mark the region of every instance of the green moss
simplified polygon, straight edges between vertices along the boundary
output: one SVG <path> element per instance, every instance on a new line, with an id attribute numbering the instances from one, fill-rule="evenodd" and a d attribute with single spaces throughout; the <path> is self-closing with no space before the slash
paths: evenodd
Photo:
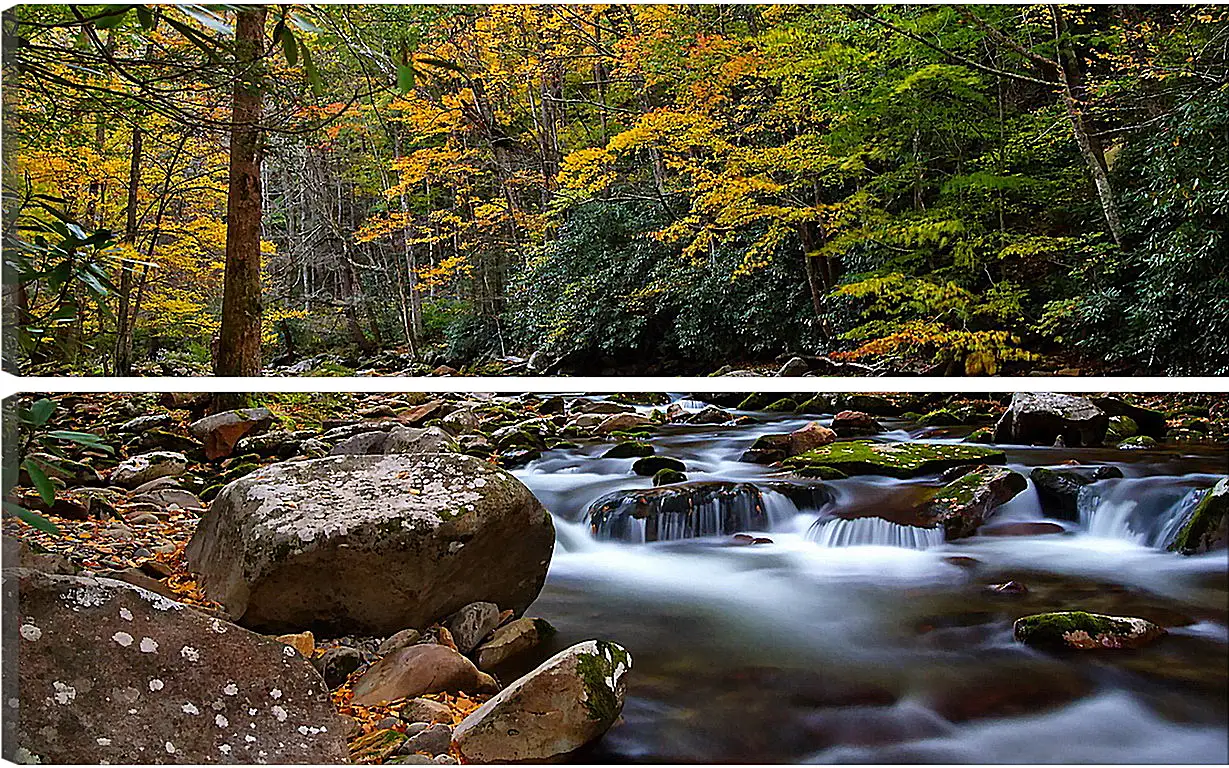
<path id="1" fill-rule="evenodd" d="M 1137 436 L 1127 438 L 1118 443 L 1117 448 L 1121 450 L 1137 450 L 1154 448 L 1158 446 L 1158 441 L 1151 437 L 1146 435 L 1135 435 Z"/>
<path id="2" fill-rule="evenodd" d="M 768 393 L 754 393 L 749 395 L 740 402 L 735 410 L 752 411 L 758 411 L 763 410 L 777 398 L 776 394 Z"/>
<path id="3" fill-rule="evenodd" d="M 1006 459 L 1004 452 L 990 448 L 964 444 L 890 443 L 856 440 L 836 442 L 785 460 L 784 467 L 803 473 L 821 467 L 836 469 L 846 474 L 877 474 L 900 478 L 906 478 L 943 470 L 952 467 L 973 464 L 1003 464 Z"/>
<path id="4" fill-rule="evenodd" d="M 669 468 L 664 468 L 653 474 L 653 483 L 654 487 L 684 482 L 688 479 L 686 473 Z"/>
<path id="5" fill-rule="evenodd" d="M 963 423 L 962 419 L 957 415 L 951 411 L 946 409 L 939 409 L 928 413 L 920 418 L 917 422 L 922 426 L 933 427 L 954 426 L 958 426 Z"/>
<path id="6" fill-rule="evenodd" d="M 993 443 L 993 429 L 983 427 L 976 430 L 964 439 L 964 443 L 987 444 Z"/>
<path id="7" fill-rule="evenodd" d="M 831 399 L 825 396 L 818 395 L 805 401 L 798 406 L 797 412 L 805 414 L 821 414 L 833 412 L 833 405 Z"/>
<path id="8" fill-rule="evenodd" d="M 816 466 L 799 468 L 794 470 L 796 474 L 802 477 L 819 479 L 824 480 L 833 480 L 846 479 L 850 476 L 836 468 L 826 466 L 818 465 Z"/>
<path id="9" fill-rule="evenodd" d="M 790 398 L 781 398 L 765 406 L 763 410 L 767 412 L 786 413 L 793 413 L 797 411 L 799 407 L 797 402 Z"/>
<path id="10" fill-rule="evenodd" d="M 1146 632 L 1141 634 L 1138 627 L 1132 622 L 1123 618 L 1079 611 L 1068 611 L 1032 615 L 1020 618 L 1014 623 L 1013 632 L 1016 640 L 1031 646 L 1054 648 L 1077 648 L 1067 637 L 1070 633 L 1085 632 L 1100 647 L 1118 647 L 1116 643 L 1105 645 L 1099 642 L 1099 638 L 1113 638 L 1124 646 L 1135 644 L 1132 639 L 1147 636 Z"/>
<path id="11" fill-rule="evenodd" d="M 632 466 L 633 472 L 642 476 L 653 476 L 663 469 L 671 469 L 680 472 L 685 471 L 686 467 L 682 461 L 670 457 L 660 456 L 648 456 L 636 460 Z"/>
<path id="12" fill-rule="evenodd" d="M 1117 443 L 1134 436 L 1138 434 L 1139 428 L 1135 420 L 1128 416 L 1110 416 L 1105 441 L 1108 443 Z"/>
<path id="13" fill-rule="evenodd" d="M 669 397 L 664 393 L 617 393 L 609 396 L 608 400 L 618 403 L 631 405 L 652 406 L 661 406 L 668 405 L 670 401 Z"/>
<path id="14" fill-rule="evenodd" d="M 613 723 L 622 709 L 622 704 L 608 682 L 615 677 L 616 669 L 621 666 L 624 673 L 631 667 L 630 654 L 622 647 L 614 643 L 598 640 L 596 642 L 598 653 L 582 653 L 577 655 L 577 672 L 586 691 L 585 705 L 591 720 L 604 723 Z"/>
<path id="15" fill-rule="evenodd" d="M 1229 478 L 1219 480 L 1212 488 L 1205 492 L 1168 548 L 1171 551 L 1189 555 L 1205 552 L 1226 546 L 1227 513 L 1229 515 Z"/>
<path id="16" fill-rule="evenodd" d="M 261 468 L 260 464 L 253 461 L 244 461 L 234 465 L 218 477 L 219 484 L 224 485 L 241 478 Z"/>
<path id="17" fill-rule="evenodd" d="M 601 458 L 633 458 L 650 456 L 654 454 L 655 450 L 653 446 L 645 441 L 623 441 L 618 443 L 603 454 Z"/>

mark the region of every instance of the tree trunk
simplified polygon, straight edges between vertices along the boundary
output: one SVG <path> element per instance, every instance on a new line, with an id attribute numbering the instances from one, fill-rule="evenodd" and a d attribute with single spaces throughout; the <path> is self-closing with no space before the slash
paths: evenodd
<path id="1" fill-rule="evenodd" d="M 1082 67 L 1079 58 L 1072 45 L 1065 17 L 1060 6 L 1051 5 L 1055 36 L 1059 74 L 1062 82 L 1062 96 L 1080 152 L 1089 170 L 1106 221 L 1112 237 L 1118 246 L 1123 247 L 1124 235 L 1116 199 L 1110 182 L 1100 139 L 1090 130 L 1083 112 L 1083 105 L 1086 101 L 1086 92 Z"/>
<path id="2" fill-rule="evenodd" d="M 132 358 L 132 326 L 130 322 L 131 296 L 133 288 L 133 264 L 126 262 L 120 262 L 120 282 L 118 290 L 118 307 L 114 345 L 115 376 L 131 376 Z M 142 145 L 143 133 L 140 125 L 134 124 L 132 130 L 125 235 L 125 241 L 135 254 L 137 243 L 137 217 L 138 195 L 141 178 Z"/>
<path id="3" fill-rule="evenodd" d="M 218 376 L 259 376 L 261 369 L 261 326 L 260 245 L 262 206 L 261 181 L 261 130 L 259 124 L 262 109 L 264 28 L 266 16 L 266 6 L 239 6 L 237 12 L 236 39 L 236 78 L 233 99 L 229 171 L 226 251 L 223 304 L 220 334 L 214 369 Z"/>

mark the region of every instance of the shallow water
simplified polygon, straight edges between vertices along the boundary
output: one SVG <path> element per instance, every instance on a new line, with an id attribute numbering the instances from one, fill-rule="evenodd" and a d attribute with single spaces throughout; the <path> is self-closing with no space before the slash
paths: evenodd
<path id="1" fill-rule="evenodd" d="M 1225 467 L 1225 455 L 1211 450 L 1139 454 L 1100 449 L 1007 448 L 1009 465 L 1020 470 L 1069 461 L 1114 463 L 1126 476 L 1089 485 L 1077 521 L 1061 521 L 1063 535 L 977 536 L 949 544 L 920 528 L 893 527 L 877 519 L 839 519 L 911 503 L 935 478 L 907 481 L 865 476 L 829 483 L 834 499 L 820 508 L 798 508 L 783 496 L 765 491 L 770 530 L 748 531 L 773 543 L 733 547 L 729 536 L 647 543 L 595 540 L 582 519 L 590 502 L 613 490 L 651 487 L 651 480 L 631 474 L 631 459 L 600 459 L 607 444 L 552 451 L 516 473 L 553 513 L 559 537 L 546 586 L 530 612 L 554 622 L 560 633 L 542 655 L 591 636 L 616 640 L 630 649 L 635 662 L 622 719 L 584 759 L 597 761 L 814 762 L 1224 762 L 1229 759 L 1229 606 L 1226 553 L 1184 558 L 1162 550 L 1182 514 Z M 1078 609 L 1146 617 L 1169 627 L 1172 633 L 1143 651 L 1049 656 L 1020 646 L 1010 636 L 1013 619 L 1033 612 Z M 758 435 L 797 428 L 807 419 L 780 418 L 738 428 L 670 427 L 652 440 L 659 454 L 684 460 L 690 481 L 767 482 L 773 469 L 737 461 Z M 1032 485 L 999 510 L 992 523 L 1046 521 Z M 926 439 L 933 432 L 890 421 L 885 440 Z M 1011 596 L 989 593 L 986 584 L 1023 581 L 1029 593 Z"/>

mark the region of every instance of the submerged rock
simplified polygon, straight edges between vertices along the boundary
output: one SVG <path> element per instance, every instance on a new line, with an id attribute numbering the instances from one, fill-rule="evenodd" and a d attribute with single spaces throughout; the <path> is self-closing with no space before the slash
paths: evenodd
<path id="1" fill-rule="evenodd" d="M 631 655 L 619 644 L 592 639 L 566 649 L 511 685 L 473 712 L 454 729 L 452 746 L 466 763 L 551 762 L 567 755 L 602 736 L 617 719 L 623 708 L 626 686 L 626 676 L 632 665 Z"/>
<path id="2" fill-rule="evenodd" d="M 1229 547 L 1229 478 L 1222 478 L 1211 489 L 1207 490 L 1192 511 L 1167 549 L 1186 555 L 1199 554 Z"/>
<path id="3" fill-rule="evenodd" d="M 1036 488 L 1043 512 L 1049 516 L 1078 523 L 1080 518 L 1078 500 L 1083 487 L 1100 480 L 1123 477 L 1121 470 L 1116 467 L 1105 465 L 1105 466 L 1053 469 L 1042 467 L 1034 468 L 1029 474 Z"/>
<path id="4" fill-rule="evenodd" d="M 935 497 L 923 507 L 922 513 L 925 520 L 932 525 L 942 525 L 947 541 L 971 536 L 993 514 L 995 510 L 1027 487 L 1027 481 L 1022 475 L 1002 467 L 990 467 L 982 466 L 958 478 L 942 488 Z"/>
<path id="5" fill-rule="evenodd" d="M 816 476 L 825 469 L 836 470 L 847 475 L 867 474 L 906 478 L 942 471 L 957 466 L 984 464 L 1003 464 L 1006 459 L 1005 453 L 996 449 L 968 444 L 892 443 L 857 440 L 836 442 L 787 459 L 782 463 L 785 467 L 803 475 Z"/>
<path id="6" fill-rule="evenodd" d="M 1088 399 L 1067 394 L 1026 392 L 1014 394 L 1011 403 L 995 426 L 994 442 L 1001 443 L 1052 445 L 1061 437 L 1064 445 L 1071 447 L 1102 445 L 1108 425 L 1108 415 Z"/>
<path id="7" fill-rule="evenodd" d="M 311 629 L 387 635 L 408 627 L 422 628 L 474 601 L 487 600 L 520 613 L 539 594 L 554 547 L 552 518 L 519 479 L 476 458 L 454 454 L 397 454 L 384 456 L 343 456 L 274 464 L 223 488 L 192 538 L 185 554 L 209 597 L 221 603 L 241 624 L 270 631 Z"/>
<path id="8" fill-rule="evenodd" d="M 1121 617 L 1077 611 L 1038 614 L 1020 618 L 1014 623 L 1013 632 L 1016 640 L 1030 646 L 1052 649 L 1068 648 L 1081 650 L 1135 648 L 1142 647 L 1167 633 L 1162 627 L 1141 618 Z"/>
<path id="9" fill-rule="evenodd" d="M 745 530 L 766 530 L 770 523 L 760 489 L 751 483 L 705 482 L 665 486 L 647 490 L 622 490 L 609 493 L 593 502 L 586 512 L 585 518 L 596 538 L 643 542 L 661 541 L 730 534 Z"/>
<path id="10" fill-rule="evenodd" d="M 150 592 L 112 580 L 52 575 L 17 569 L 4 571 L 6 593 L 16 589 L 14 648 L 6 645 L 6 653 L 20 654 L 20 674 L 13 676 L 11 693 L 5 685 L 6 758 L 19 749 L 31 761 L 66 764 L 131 763 L 338 763 L 349 757 L 340 722 L 318 673 L 294 649 Z"/>

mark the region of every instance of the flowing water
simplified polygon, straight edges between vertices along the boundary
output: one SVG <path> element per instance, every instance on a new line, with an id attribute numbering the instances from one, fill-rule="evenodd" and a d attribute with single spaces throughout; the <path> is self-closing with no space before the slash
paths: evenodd
<path id="1" fill-rule="evenodd" d="M 613 491 L 651 488 L 651 480 L 631 473 L 632 459 L 600 459 L 609 444 L 551 451 L 516 473 L 554 515 L 558 540 L 546 586 L 530 612 L 554 622 L 560 633 L 542 655 L 591 636 L 624 643 L 635 659 L 622 719 L 584 760 L 625 762 L 1123 762 L 1222 763 L 1229 759 L 1229 591 L 1226 552 L 1186 558 L 1163 550 L 1184 515 L 1227 466 L 1224 451 L 1208 448 L 1140 454 L 1110 450 L 1006 447 L 1009 466 L 1019 471 L 1069 461 L 1115 464 L 1125 477 L 1095 482 L 1082 491 L 1078 522 L 1046 519 L 1032 485 L 1001 508 L 978 536 L 947 544 L 939 530 L 900 523 L 896 511 L 912 509 L 938 481 L 935 477 L 907 481 L 868 476 L 828 482 L 827 491 L 808 496 L 774 486 L 773 468 L 737 461 L 758 435 L 799 428 L 806 420 L 755 414 L 763 423 L 737 427 L 668 427 L 652 439 L 658 453 L 685 461 L 689 481 L 753 484 L 710 502 L 698 530 L 664 522 L 648 544 L 643 530 L 593 530 L 584 517 L 591 503 Z M 1170 628 L 1170 635 L 1141 651 L 1053 655 L 1027 649 L 1012 640 L 1011 623 L 1022 614 L 1073 609 L 1146 617 Z M 720 522 L 727 514 L 764 524 L 745 533 L 771 542 L 739 547 Z M 955 439 L 888 421 L 882 440 Z M 1061 524 L 1063 532 L 1044 535 L 990 535 L 1014 523 Z M 1013 580 L 1026 584 L 1026 595 L 992 594 L 985 586 Z"/>

